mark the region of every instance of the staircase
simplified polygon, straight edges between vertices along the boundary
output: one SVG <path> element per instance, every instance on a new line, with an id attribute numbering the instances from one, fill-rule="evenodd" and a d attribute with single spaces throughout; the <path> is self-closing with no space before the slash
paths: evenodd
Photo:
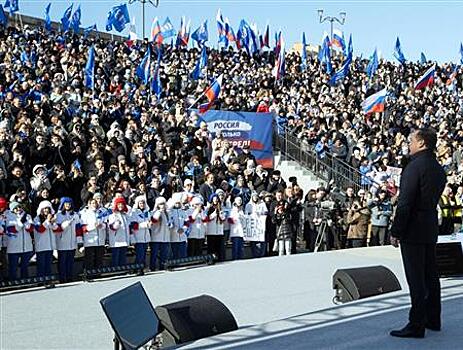
<path id="1" fill-rule="evenodd" d="M 293 176 L 297 177 L 297 183 L 303 190 L 304 195 L 311 189 L 316 189 L 322 186 L 326 186 L 326 182 L 317 176 L 312 172 L 306 168 L 302 166 L 297 162 L 292 160 L 286 160 L 284 155 L 279 152 L 275 151 L 274 154 L 275 169 L 280 171 L 283 179 L 289 184 L 289 178 Z"/>

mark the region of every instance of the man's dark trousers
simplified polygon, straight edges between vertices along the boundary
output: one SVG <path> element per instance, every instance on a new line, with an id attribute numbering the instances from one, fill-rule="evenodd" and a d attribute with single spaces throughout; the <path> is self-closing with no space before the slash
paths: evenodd
<path id="1" fill-rule="evenodd" d="M 409 286 L 412 306 L 409 315 L 409 322 L 417 326 L 424 327 L 426 323 L 440 326 L 441 305 L 440 296 L 440 283 L 437 269 L 436 256 L 436 244 L 413 244 L 400 242 L 400 245 L 406 278 Z"/>

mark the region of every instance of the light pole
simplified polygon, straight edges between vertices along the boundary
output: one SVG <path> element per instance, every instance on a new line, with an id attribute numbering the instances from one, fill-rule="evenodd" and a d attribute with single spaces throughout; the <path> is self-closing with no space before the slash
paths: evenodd
<path id="1" fill-rule="evenodd" d="M 328 21 L 330 22 L 331 32 L 330 40 L 332 41 L 333 39 L 333 24 L 336 20 L 340 25 L 344 25 L 346 17 L 346 12 L 343 11 L 339 13 L 339 18 L 332 16 L 323 16 L 324 10 L 322 9 L 318 9 L 317 12 L 319 16 L 319 23 L 324 23 L 322 22 Z"/>
<path id="2" fill-rule="evenodd" d="M 136 2 L 140 2 L 142 5 L 142 27 L 143 41 L 145 38 L 145 4 L 148 3 L 152 5 L 157 8 L 159 5 L 159 1 L 161 0 L 129 0 L 129 4 L 132 4 Z"/>

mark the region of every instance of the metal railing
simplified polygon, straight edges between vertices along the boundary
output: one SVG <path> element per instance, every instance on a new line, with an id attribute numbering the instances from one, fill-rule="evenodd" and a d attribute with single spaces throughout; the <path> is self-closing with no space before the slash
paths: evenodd
<path id="1" fill-rule="evenodd" d="M 350 187 L 352 187 L 356 193 L 361 189 L 368 189 L 371 185 L 365 184 L 367 181 L 362 184 L 362 178 L 365 179 L 365 175 L 363 175 L 356 169 L 344 161 L 334 156 L 330 152 L 325 152 L 323 157 L 320 157 L 315 151 L 313 146 L 305 142 L 301 141 L 298 137 L 291 133 L 291 130 L 286 129 L 281 133 L 276 133 L 276 139 L 275 146 L 287 160 L 292 160 L 297 162 L 302 166 L 306 168 L 321 179 L 327 182 L 334 180 L 335 185 L 343 191 Z"/>

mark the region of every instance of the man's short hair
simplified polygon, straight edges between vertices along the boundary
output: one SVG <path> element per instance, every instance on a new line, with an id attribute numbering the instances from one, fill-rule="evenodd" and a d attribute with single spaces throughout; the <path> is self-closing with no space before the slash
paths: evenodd
<path id="1" fill-rule="evenodd" d="M 436 147 L 437 139 L 437 135 L 434 129 L 430 128 L 421 128 L 416 131 L 416 137 L 424 142 L 425 145 L 427 149 L 434 151 Z"/>

